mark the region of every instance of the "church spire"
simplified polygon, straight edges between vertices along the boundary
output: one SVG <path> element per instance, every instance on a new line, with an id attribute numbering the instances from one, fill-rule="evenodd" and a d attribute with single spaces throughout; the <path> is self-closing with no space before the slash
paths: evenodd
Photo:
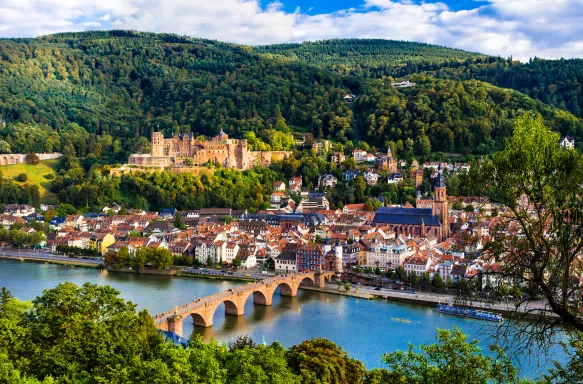
<path id="1" fill-rule="evenodd" d="M 440 161 L 438 168 L 438 173 L 435 187 L 440 188 L 442 188 L 446 186 L 445 181 L 445 177 L 444 179 L 443 172 L 441 167 L 441 163 Z"/>

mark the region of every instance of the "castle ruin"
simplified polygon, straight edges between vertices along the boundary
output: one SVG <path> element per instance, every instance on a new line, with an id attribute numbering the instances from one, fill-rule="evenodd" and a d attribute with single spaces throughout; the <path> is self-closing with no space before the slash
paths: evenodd
<path id="1" fill-rule="evenodd" d="M 268 166 L 273 160 L 282 159 L 292 153 L 288 151 L 249 151 L 246 139 L 231 139 L 221 130 L 216 136 L 207 141 L 198 140 L 191 134 L 176 134 L 166 140 L 162 132 L 152 132 L 151 149 L 151 154 L 133 154 L 129 156 L 128 164 L 143 167 L 171 167 L 185 164 L 189 158 L 194 166 L 202 166 L 210 163 L 219 164 L 223 166 L 240 170 L 248 169 L 256 165 Z"/>

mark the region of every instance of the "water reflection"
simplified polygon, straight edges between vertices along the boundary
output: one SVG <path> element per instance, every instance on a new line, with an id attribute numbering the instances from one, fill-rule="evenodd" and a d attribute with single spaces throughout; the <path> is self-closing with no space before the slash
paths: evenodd
<path id="1" fill-rule="evenodd" d="M 455 325 L 472 339 L 478 339 L 484 351 L 494 341 L 487 329 L 492 324 L 473 320 L 438 314 L 428 307 L 376 300 L 357 299 L 311 291 L 300 290 L 297 297 L 282 297 L 275 291 L 272 306 L 253 305 L 253 294 L 246 300 L 244 316 L 225 316 L 224 305 L 218 308 L 213 319 L 214 326 L 210 328 L 196 327 L 193 331 L 207 340 L 213 338 L 221 342 L 228 342 L 243 334 L 247 334 L 259 343 L 265 338 L 267 344 L 276 341 L 287 347 L 315 337 L 324 337 L 336 342 L 353 357 L 363 361 L 368 368 L 383 367 L 380 357 L 383 353 L 406 349 L 409 343 L 416 345 L 435 342 L 436 328 L 450 329 Z M 7 286 L 19 299 L 30 300 L 41 294 L 42 290 L 51 288 L 63 281 L 70 281 L 80 285 L 86 282 L 111 286 L 119 290 L 123 298 L 138 304 L 139 308 L 147 308 L 150 313 L 159 313 L 208 295 L 243 284 L 230 281 L 223 281 L 103 272 L 93 269 L 75 268 L 0 260 L 0 286 Z M 529 358 L 542 355 L 539 350 L 520 354 L 517 361 L 522 363 L 522 373 L 534 377 L 539 370 L 537 364 Z M 183 335 L 188 337 L 194 329 L 192 319 L 189 315 L 183 322 Z M 557 346 L 549 353 L 552 358 L 564 359 L 564 353 Z M 408 319 L 409 323 L 395 322 L 392 318 Z"/>

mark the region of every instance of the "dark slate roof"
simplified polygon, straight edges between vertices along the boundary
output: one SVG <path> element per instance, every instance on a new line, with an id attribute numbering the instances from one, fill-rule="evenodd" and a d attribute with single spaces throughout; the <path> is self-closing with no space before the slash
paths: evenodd
<path id="1" fill-rule="evenodd" d="M 441 225 L 437 216 L 433 216 L 432 209 L 418 208 L 383 207 L 377 211 L 373 220 L 373 223 L 384 224 L 421 225 L 423 223 L 428 226 L 439 226 Z"/>
<path id="2" fill-rule="evenodd" d="M 285 260 L 296 261 L 296 253 L 295 251 L 285 250 L 281 252 L 277 257 L 278 260 Z"/>

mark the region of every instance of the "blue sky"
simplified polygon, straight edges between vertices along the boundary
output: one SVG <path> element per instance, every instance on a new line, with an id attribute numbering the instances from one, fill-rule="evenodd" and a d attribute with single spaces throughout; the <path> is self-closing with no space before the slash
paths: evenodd
<path id="1" fill-rule="evenodd" d="M 255 45 L 339 38 L 379 38 L 425 42 L 506 57 L 511 56 L 524 61 L 531 57 L 564 58 L 583 57 L 583 0 L 342 0 L 0 0 L 0 37 L 31 37 L 60 32 L 113 29 L 130 29 L 142 31 L 165 32 L 250 45 Z"/>

